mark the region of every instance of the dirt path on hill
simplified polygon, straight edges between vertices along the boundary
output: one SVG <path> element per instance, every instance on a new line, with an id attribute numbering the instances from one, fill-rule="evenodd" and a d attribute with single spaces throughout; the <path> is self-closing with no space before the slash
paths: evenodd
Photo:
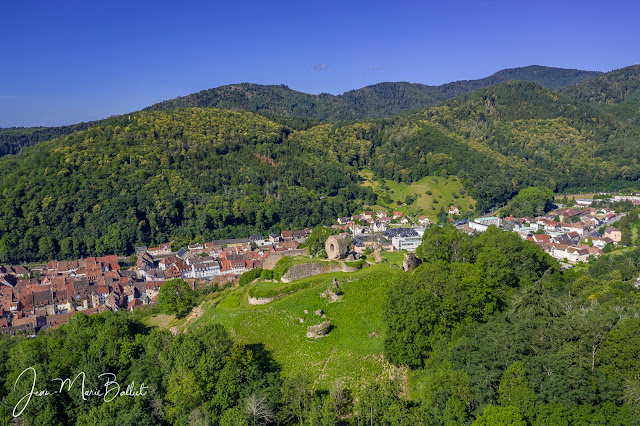
<path id="1" fill-rule="evenodd" d="M 321 378 L 324 373 L 325 369 L 332 357 L 337 351 L 337 347 L 334 346 L 331 351 L 329 355 L 325 361 L 323 366 L 317 378 L 314 382 L 312 389 L 313 390 L 315 390 L 315 387 Z"/>
<path id="2" fill-rule="evenodd" d="M 183 331 L 183 333 L 187 333 L 189 327 L 192 322 L 197 319 L 202 315 L 202 309 L 204 302 L 204 300 L 201 304 L 196 307 L 194 307 L 190 313 L 187 316 L 185 320 Z"/>

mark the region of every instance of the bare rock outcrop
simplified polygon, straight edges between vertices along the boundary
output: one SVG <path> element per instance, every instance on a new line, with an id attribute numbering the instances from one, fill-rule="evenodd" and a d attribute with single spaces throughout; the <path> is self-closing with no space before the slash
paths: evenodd
<path id="1" fill-rule="evenodd" d="M 410 272 L 417 268 L 422 262 L 420 258 L 419 260 L 413 253 L 406 253 L 403 262 L 403 267 L 404 271 L 408 271 Z"/>
<path id="2" fill-rule="evenodd" d="M 276 299 L 274 298 L 276 297 L 261 298 L 248 296 L 248 304 L 251 305 L 264 305 L 269 303 Z"/>

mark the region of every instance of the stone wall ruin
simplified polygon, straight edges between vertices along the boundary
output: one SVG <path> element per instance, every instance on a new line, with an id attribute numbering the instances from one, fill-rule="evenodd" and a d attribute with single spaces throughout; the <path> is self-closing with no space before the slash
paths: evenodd
<path id="1" fill-rule="evenodd" d="M 336 236 L 335 235 L 328 238 L 325 244 L 325 249 L 329 259 L 335 260 L 342 259 L 346 258 L 348 249 L 346 241 L 344 237 Z"/>

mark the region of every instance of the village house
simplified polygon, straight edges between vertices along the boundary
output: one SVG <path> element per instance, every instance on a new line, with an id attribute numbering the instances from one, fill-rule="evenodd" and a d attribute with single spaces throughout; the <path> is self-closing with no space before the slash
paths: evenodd
<path id="1" fill-rule="evenodd" d="M 249 241 L 250 245 L 252 243 L 259 247 L 265 246 L 266 244 L 264 237 L 260 234 L 254 234 L 249 237 Z"/>
<path id="2" fill-rule="evenodd" d="M 183 278 L 187 279 L 190 278 L 208 280 L 212 279 L 220 274 L 221 267 L 218 261 L 210 257 L 203 257 L 194 260 L 190 264 L 191 269 L 183 273 Z"/>
<path id="3" fill-rule="evenodd" d="M 340 225 L 345 225 L 350 221 L 349 217 L 340 217 L 339 219 L 338 217 L 337 223 Z"/>
<path id="4" fill-rule="evenodd" d="M 569 255 L 568 250 L 569 246 L 565 244 L 555 243 L 551 243 L 549 246 L 549 254 L 553 257 L 557 259 L 562 260 L 568 259 Z"/>
<path id="5" fill-rule="evenodd" d="M 155 247 L 151 247 L 146 250 L 153 256 L 156 256 L 169 255 L 172 253 L 171 248 L 171 244 L 169 243 L 165 243 Z"/>
<path id="6" fill-rule="evenodd" d="M 274 233 L 270 233 L 269 236 L 269 243 L 273 243 L 272 244 L 280 241 L 280 237 L 279 235 Z"/>
<path id="7" fill-rule="evenodd" d="M 128 312 L 129 311 L 132 311 L 137 308 L 144 306 L 144 304 L 140 299 L 136 298 L 134 298 L 134 299 L 130 301 L 127 307 Z"/>
<path id="8" fill-rule="evenodd" d="M 303 243 L 306 239 L 308 235 L 306 231 L 307 230 L 297 230 L 292 232 L 294 241 L 298 242 L 299 243 Z"/>
<path id="9" fill-rule="evenodd" d="M 459 215 L 460 213 L 459 209 L 455 206 L 451 205 L 448 212 L 448 215 Z"/>
<path id="10" fill-rule="evenodd" d="M 614 242 L 620 242 L 621 240 L 621 231 L 618 229 L 614 227 L 607 227 L 604 232 L 604 237 L 609 238 Z"/>
<path id="11" fill-rule="evenodd" d="M 588 262 L 589 258 L 589 250 L 585 248 L 582 248 L 570 246 L 567 250 L 567 254 L 568 254 L 567 258 L 570 263 L 576 264 L 580 262 Z"/>
<path id="12" fill-rule="evenodd" d="M 374 222 L 373 224 L 372 222 L 371 228 L 372 232 L 383 232 L 387 230 L 387 226 L 385 222 Z"/>
<path id="13" fill-rule="evenodd" d="M 535 243 L 540 244 L 548 244 L 551 242 L 550 239 L 550 235 L 546 234 L 532 234 L 532 239 Z"/>

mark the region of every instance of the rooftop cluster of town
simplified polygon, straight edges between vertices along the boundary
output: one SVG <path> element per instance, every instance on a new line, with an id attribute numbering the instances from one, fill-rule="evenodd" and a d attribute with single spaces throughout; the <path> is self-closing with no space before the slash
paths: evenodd
<path id="1" fill-rule="evenodd" d="M 75 312 L 82 311 L 87 314 L 110 310 L 126 309 L 132 310 L 144 305 L 156 303 L 161 284 L 167 279 L 180 278 L 187 280 L 192 286 L 198 281 L 206 281 L 220 286 L 238 281 L 240 275 L 250 269 L 262 267 L 263 261 L 274 253 L 295 249 L 307 238 L 311 231 L 307 229 L 296 231 L 284 231 L 280 234 L 271 234 L 266 238 L 258 234 L 247 238 L 213 241 L 203 244 L 192 244 L 173 253 L 170 242 L 156 247 L 137 247 L 137 264 L 132 268 L 123 271 L 116 255 L 89 258 L 70 261 L 51 261 L 41 270 L 32 270 L 24 265 L 0 267 L 0 334 L 14 335 L 20 333 L 31 335 L 47 328 L 54 328 L 68 320 Z"/>
<path id="2" fill-rule="evenodd" d="M 620 218 L 613 209 L 591 207 L 593 200 L 576 200 L 576 205 L 571 208 L 559 208 L 537 217 L 515 217 L 511 216 L 503 218 L 492 216 L 461 220 L 453 220 L 460 212 L 455 206 L 451 206 L 448 211 L 449 221 L 459 229 L 469 234 L 483 232 L 493 225 L 504 230 L 516 232 L 521 238 L 536 243 L 546 252 L 563 263 L 564 267 L 588 261 L 591 256 L 598 258 L 607 244 L 617 245 L 621 240 L 621 231 L 610 225 Z M 401 250 L 414 251 L 420 243 L 425 228 L 431 225 L 427 216 L 421 216 L 414 220 L 400 212 L 393 212 L 393 217 L 382 211 L 374 212 L 367 211 L 360 215 L 339 218 L 336 227 L 352 234 L 355 252 L 360 252 L 378 244 L 388 251 Z M 630 201 L 636 205 L 640 205 L 640 196 L 616 196 L 607 201 L 615 202 Z M 393 228 L 395 223 L 411 224 L 411 228 Z M 603 235 L 596 230 L 606 226 Z"/>
<path id="3" fill-rule="evenodd" d="M 517 217 L 509 216 L 502 219 L 491 216 L 457 222 L 456 227 L 470 234 L 485 231 L 489 226 L 493 225 L 505 230 L 518 233 L 522 239 L 532 241 L 540 246 L 546 252 L 561 262 L 564 267 L 570 267 L 581 262 L 588 262 L 591 256 L 597 258 L 603 254 L 603 249 L 609 244 L 615 246 L 620 243 L 622 236 L 620 230 L 611 225 L 621 217 L 612 209 L 590 207 L 593 200 L 578 200 L 575 206 L 570 208 L 559 208 L 537 217 Z M 640 205 L 640 197 L 636 197 L 632 202 Z M 606 226 L 601 235 L 597 230 Z M 620 201 L 617 196 L 613 201 Z"/>

